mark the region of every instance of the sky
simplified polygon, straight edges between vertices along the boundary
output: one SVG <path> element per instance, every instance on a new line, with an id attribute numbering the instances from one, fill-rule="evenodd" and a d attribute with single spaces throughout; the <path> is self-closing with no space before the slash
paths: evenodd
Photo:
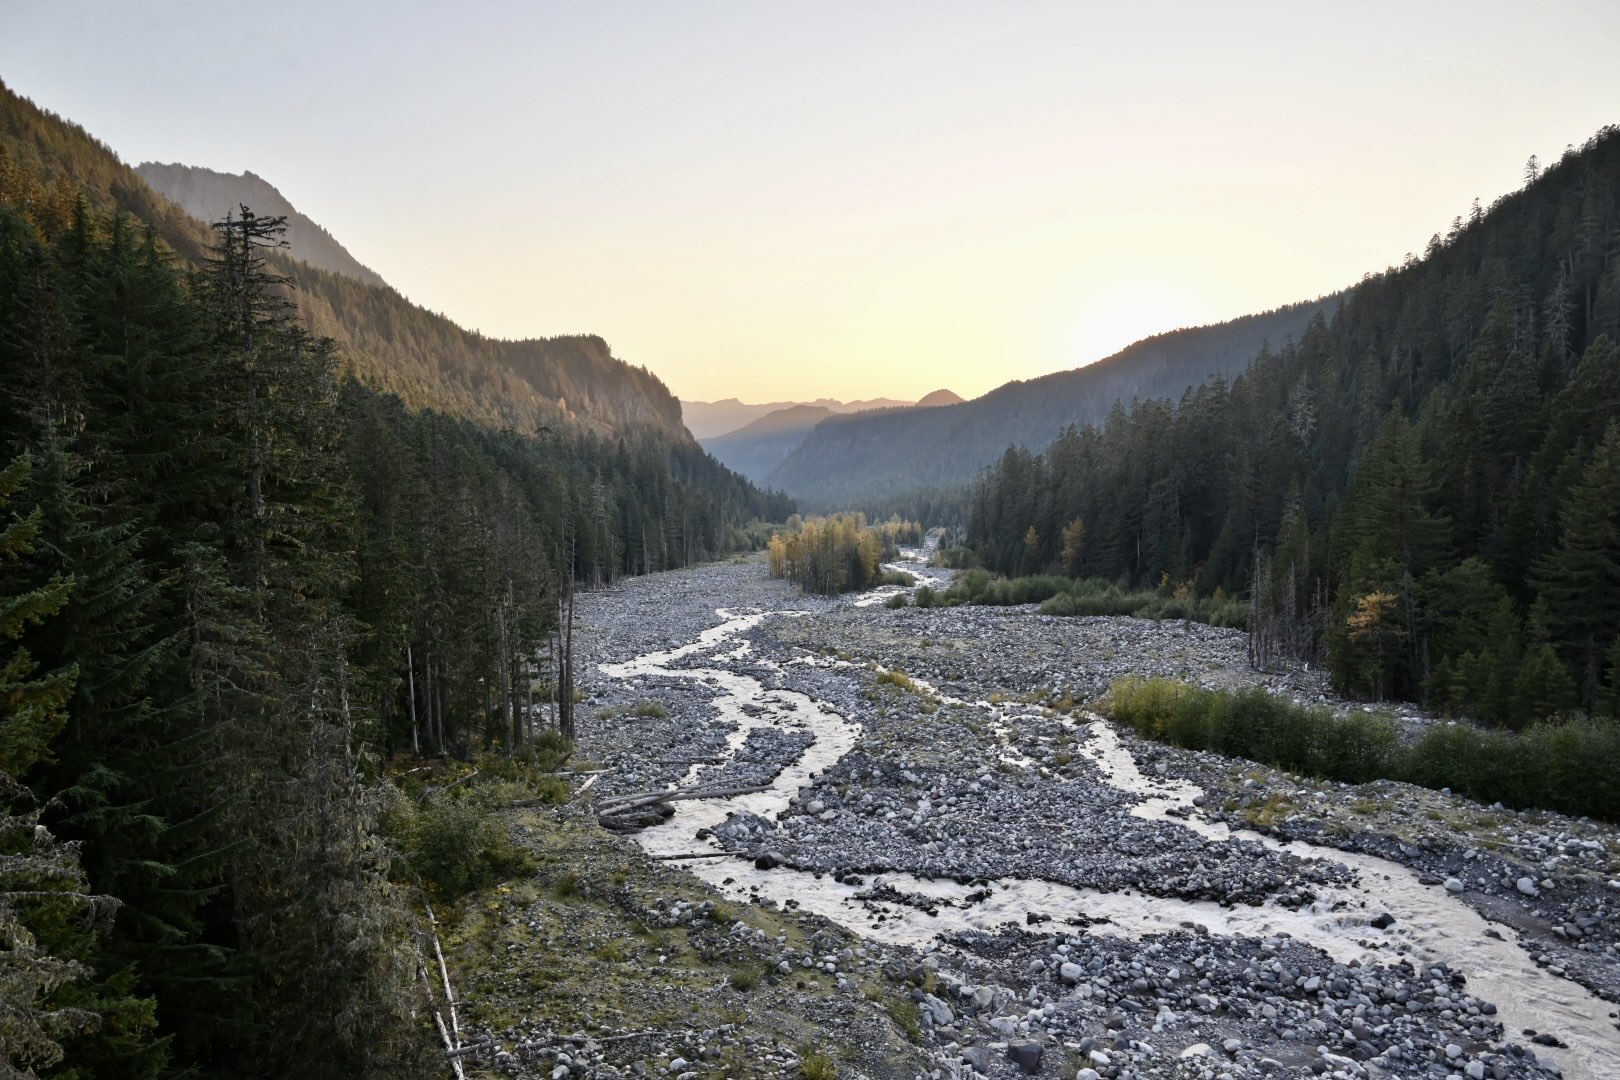
<path id="1" fill-rule="evenodd" d="M 687 400 L 916 397 L 943 386 L 972 397 L 1002 383 L 1093 362 L 1144 336 L 1321 296 L 1398 262 L 1461 214 L 1520 186 L 1528 156 L 1552 160 L 1620 117 L 1620 3 L 1596 2 L 1134 3 L 713 3 L 219 3 L 0 0 L 0 80 L 87 129 L 123 157 L 258 173 L 413 301 L 495 337 L 596 333 Z"/>

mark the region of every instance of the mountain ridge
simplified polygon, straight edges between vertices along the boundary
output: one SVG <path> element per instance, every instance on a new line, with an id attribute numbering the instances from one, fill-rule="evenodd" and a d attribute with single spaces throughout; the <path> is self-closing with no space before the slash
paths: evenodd
<path id="1" fill-rule="evenodd" d="M 682 424 L 680 404 L 664 384 L 646 368 L 618 359 L 601 336 L 579 335 L 513 340 L 491 339 L 407 299 L 390 286 L 331 271 L 280 252 L 268 252 L 269 262 L 294 285 L 290 296 L 308 330 L 338 343 L 341 369 L 377 390 L 398 395 L 411 410 L 436 410 L 494 428 L 530 432 L 560 423 L 575 423 L 603 434 L 622 433 L 638 426 L 654 426 L 687 448 L 696 444 Z M 78 198 L 100 213 L 118 209 L 151 226 L 162 242 L 190 264 L 202 266 L 214 239 L 209 226 L 157 191 L 112 149 L 76 124 L 31 102 L 0 81 L 0 183 L 9 169 L 38 179 L 61 205 L 56 212 L 70 216 Z"/>
<path id="2" fill-rule="evenodd" d="M 822 397 L 809 401 L 784 400 L 766 403 L 746 403 L 734 397 L 711 401 L 681 400 L 683 422 L 699 441 L 731 434 L 767 414 L 802 405 L 822 407 L 836 414 L 880 408 L 911 406 L 911 401 L 882 397 L 871 399 L 843 401 L 835 398 Z"/>
<path id="3" fill-rule="evenodd" d="M 833 416 L 818 424 L 762 482 L 801 500 L 808 509 L 887 508 L 919 497 L 965 488 L 981 469 L 995 461 L 1010 444 L 1041 451 L 1069 426 L 1101 422 L 1116 404 L 1139 398 L 1177 397 L 1215 374 L 1229 379 L 1244 371 L 1268 343 L 1278 345 L 1301 335 L 1312 320 L 1343 301 L 1349 291 L 1219 323 L 1152 335 L 1094 363 L 1025 380 L 1013 380 L 969 401 L 923 409 L 888 410 Z"/>
<path id="4" fill-rule="evenodd" d="M 271 182 L 249 170 L 236 174 L 178 163 L 141 162 L 133 170 L 157 192 L 183 208 L 194 217 L 205 222 L 218 221 L 244 204 L 262 216 L 284 216 L 287 220 L 286 238 L 289 255 L 321 269 L 351 277 L 373 286 L 391 288 L 381 276 L 354 257 L 328 230 L 301 212 Z"/>
<path id="5" fill-rule="evenodd" d="M 913 404 L 886 404 L 873 406 L 868 402 L 850 402 L 850 406 L 860 405 L 869 407 L 843 412 L 818 404 L 797 404 L 773 411 L 723 435 L 701 439 L 700 444 L 718 460 L 757 483 L 763 483 L 772 470 L 808 437 L 812 430 L 825 420 L 836 417 L 940 407 L 965 400 L 946 388 L 932 392 Z"/>

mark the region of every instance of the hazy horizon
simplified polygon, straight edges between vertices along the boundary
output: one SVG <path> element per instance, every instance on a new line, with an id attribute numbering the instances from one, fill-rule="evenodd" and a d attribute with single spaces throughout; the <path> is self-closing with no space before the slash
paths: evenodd
<path id="1" fill-rule="evenodd" d="M 190 2 L 126 13 L 30 0 L 12 6 L 0 44 L 0 77 L 19 93 L 81 125 L 132 164 L 150 159 L 260 175 L 410 299 L 493 337 L 597 333 L 688 401 L 916 398 L 944 386 L 970 399 L 1003 382 L 1090 363 L 1152 333 L 1223 320 L 1330 293 L 1400 261 L 1461 214 L 1518 187 L 1529 155 L 1551 162 L 1618 116 L 1620 73 L 1608 59 L 1620 34 L 1620 8 L 1592 3 L 1553 4 L 1534 15 L 1500 5 L 1372 5 L 1320 14 L 1278 4 L 1087 11 L 1071 5 L 898 5 L 781 10 L 735 5 L 465 6 L 449 21 L 432 4 L 398 5 L 384 22 L 330 5 L 282 5 L 277 26 Z M 227 40 L 236 44 L 222 79 L 209 61 Z"/>

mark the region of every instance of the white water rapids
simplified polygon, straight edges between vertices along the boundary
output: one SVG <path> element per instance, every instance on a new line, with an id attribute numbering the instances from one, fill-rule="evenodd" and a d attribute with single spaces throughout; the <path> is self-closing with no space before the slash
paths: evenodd
<path id="1" fill-rule="evenodd" d="M 1186 806 L 1201 790 L 1188 782 L 1145 777 L 1108 723 L 1095 717 L 1076 731 L 1106 783 L 1142 798 L 1131 813 L 1195 831 L 1215 843 L 1234 836 L 1300 857 L 1336 861 L 1359 874 L 1359 885 L 1317 888 L 1318 902 L 1298 911 L 1270 905 L 1251 907 L 1096 891 L 1035 880 L 997 880 L 986 900 L 965 902 L 973 887 L 890 872 L 857 887 L 782 867 L 763 872 L 744 859 L 697 859 L 683 865 L 730 897 L 796 901 L 799 910 L 819 914 L 870 940 L 926 947 L 944 932 L 1025 924 L 1026 912 L 1048 913 L 1056 921 L 1035 927 L 1066 934 L 1062 917 L 1078 914 L 1110 920 L 1090 931 L 1139 937 L 1199 923 L 1213 934 L 1289 935 L 1341 961 L 1390 962 L 1405 954 L 1420 963 L 1445 962 L 1467 977 L 1469 992 L 1496 1005 L 1510 1040 L 1527 1028 L 1552 1032 L 1570 1045 L 1551 1054 L 1569 1078 L 1620 1078 L 1620 1037 L 1606 1016 L 1614 1008 L 1572 981 L 1539 969 L 1517 944 L 1484 933 L 1490 924 L 1472 908 L 1399 863 L 1296 841 L 1289 843 L 1213 823 L 1166 814 L 1170 808 Z M 805 613 L 717 610 L 722 621 L 685 646 L 601 667 L 608 676 L 628 680 L 652 676 L 696 681 L 712 686 L 720 719 L 732 725 L 726 756 L 734 755 L 754 728 L 771 725 L 810 732 L 815 741 L 765 791 L 731 798 L 682 801 L 673 819 L 636 835 L 650 855 L 667 856 L 722 850 L 713 840 L 694 840 L 697 831 L 718 826 L 733 812 L 748 811 L 773 821 L 800 789 L 855 747 L 862 729 L 813 698 L 794 691 L 766 689 L 756 678 L 719 667 L 674 667 L 675 660 L 710 652 L 768 617 Z M 877 884 L 954 903 L 930 915 L 911 906 L 857 900 L 856 895 Z M 751 651 L 745 640 L 713 660 L 738 661 Z M 1373 929 L 1368 920 L 1385 911 L 1398 921 L 1386 931 Z M 683 783 L 691 783 L 702 766 L 693 766 Z"/>

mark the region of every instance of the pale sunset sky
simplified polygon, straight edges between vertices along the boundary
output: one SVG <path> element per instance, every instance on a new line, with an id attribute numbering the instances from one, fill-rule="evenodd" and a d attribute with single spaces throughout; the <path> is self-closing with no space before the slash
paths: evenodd
<path id="1" fill-rule="evenodd" d="M 124 157 L 257 172 L 412 300 L 495 337 L 595 332 L 687 399 L 919 396 L 942 385 L 970 397 L 1008 380 L 1083 365 L 1153 332 L 1224 319 L 1333 291 L 1399 261 L 1469 208 L 1518 187 L 1531 153 L 1549 162 L 1620 116 L 1620 3 L 1077 3 L 279 3 L 274 5 L 0 0 L 0 78 L 18 92 L 82 125 Z"/>

